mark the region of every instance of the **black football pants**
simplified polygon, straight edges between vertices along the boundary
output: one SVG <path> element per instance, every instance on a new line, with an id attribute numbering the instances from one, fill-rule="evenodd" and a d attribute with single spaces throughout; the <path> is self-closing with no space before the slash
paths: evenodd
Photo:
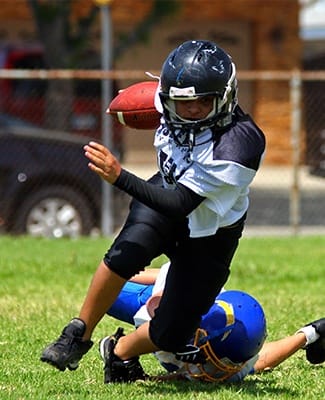
<path id="1" fill-rule="evenodd" d="M 174 352 L 182 348 L 193 335 L 200 322 L 202 315 L 208 312 L 216 297 L 227 280 L 230 272 L 230 264 L 241 236 L 244 224 L 244 217 L 231 227 L 220 228 L 215 235 L 199 238 L 190 238 L 186 219 L 174 220 L 166 217 L 134 200 L 131 204 L 130 212 L 122 229 L 104 258 L 105 264 L 121 277 L 128 279 L 150 265 L 151 261 L 162 254 L 166 254 L 171 262 L 162 299 L 154 317 L 151 321 L 149 331 L 151 339 L 156 346 L 162 350 Z"/>

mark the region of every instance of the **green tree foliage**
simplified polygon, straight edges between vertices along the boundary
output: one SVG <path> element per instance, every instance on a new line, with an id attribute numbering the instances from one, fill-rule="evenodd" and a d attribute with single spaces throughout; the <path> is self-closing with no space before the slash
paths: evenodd
<path id="1" fill-rule="evenodd" d="M 45 63 L 48 69 L 69 69 L 86 68 L 95 69 L 100 67 L 100 54 L 94 52 L 90 42 L 90 31 L 94 23 L 98 22 L 99 7 L 91 0 L 92 6 L 88 15 L 79 19 L 71 18 L 72 6 L 77 0 L 27 0 L 32 13 L 40 42 L 43 46 Z M 73 107 L 74 82 L 66 80 L 51 80 L 48 85 L 45 123 L 48 128 L 68 130 L 70 126 L 71 115 Z M 176 12 L 178 5 L 177 0 L 153 0 L 151 11 L 131 32 L 114 40 L 115 48 L 111 50 L 115 60 L 132 46 L 138 43 L 147 41 L 154 26 L 164 18 Z M 89 81 L 85 84 L 89 86 Z"/>
<path id="2" fill-rule="evenodd" d="M 49 68 L 83 68 L 84 53 L 89 47 L 90 30 L 97 19 L 99 11 L 99 7 L 93 2 L 89 15 L 80 18 L 72 24 L 71 20 L 72 4 L 74 0 L 27 0 L 32 12 L 40 41 L 44 45 L 45 58 Z M 169 16 L 176 13 L 180 6 L 178 0 L 153 0 L 151 10 L 146 16 L 131 32 L 117 37 L 114 42 L 115 46 L 112 51 L 116 59 L 123 54 L 132 46 L 140 42 L 146 42 L 149 40 L 151 31 L 160 21 Z M 99 56 L 96 63 L 99 65 Z"/>

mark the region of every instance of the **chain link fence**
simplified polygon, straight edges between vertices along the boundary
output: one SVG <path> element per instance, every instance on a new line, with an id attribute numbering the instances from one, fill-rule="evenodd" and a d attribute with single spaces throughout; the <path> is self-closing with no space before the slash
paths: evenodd
<path id="1" fill-rule="evenodd" d="M 101 94 L 101 83 L 106 79 L 111 79 L 114 96 L 118 89 L 145 78 L 142 71 L 52 70 L 32 70 L 28 69 L 0 70 L 0 228 L 3 233 L 39 235 L 53 237 L 101 234 L 103 213 L 109 204 L 113 230 L 119 229 L 127 212 L 129 196 L 113 189 L 108 200 L 103 195 L 103 184 L 100 179 L 88 170 L 82 147 L 92 138 L 102 141 L 103 109 Z M 267 135 L 268 155 L 251 188 L 251 203 L 247 223 L 247 232 L 254 234 L 282 234 L 317 233 L 325 231 L 325 115 L 324 111 L 325 83 L 325 72 L 242 71 L 238 73 L 239 81 L 248 81 L 259 88 L 259 97 L 257 105 L 253 107 L 253 116 Z M 121 160 L 125 167 L 145 178 L 155 171 L 155 158 L 152 146 L 153 133 L 139 131 L 135 133 L 109 121 L 109 132 L 113 151 Z M 281 85 L 281 90 L 277 95 L 277 85 Z"/>

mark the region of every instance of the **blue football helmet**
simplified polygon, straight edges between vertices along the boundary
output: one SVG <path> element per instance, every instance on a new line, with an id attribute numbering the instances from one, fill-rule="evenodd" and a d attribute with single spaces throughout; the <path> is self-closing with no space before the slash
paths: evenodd
<path id="1" fill-rule="evenodd" d="M 241 370 L 246 362 L 258 353 L 264 343 L 266 336 L 266 323 L 264 311 L 258 301 L 250 295 L 241 291 L 231 290 L 220 293 L 215 302 L 207 314 L 202 317 L 200 328 L 197 329 L 194 340 L 194 345 L 198 346 L 205 355 L 207 363 L 198 365 L 188 364 L 187 367 L 189 375 L 194 378 L 206 381 L 218 381 L 225 380 Z"/>

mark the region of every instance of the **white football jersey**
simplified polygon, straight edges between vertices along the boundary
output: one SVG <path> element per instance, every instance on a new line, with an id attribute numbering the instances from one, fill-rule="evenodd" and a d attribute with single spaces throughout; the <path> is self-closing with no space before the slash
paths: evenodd
<path id="1" fill-rule="evenodd" d="M 165 187 L 173 188 L 177 182 L 187 187 L 205 199 L 195 210 L 188 215 L 190 233 L 190 237 L 201 237 L 215 234 L 219 227 L 229 226 L 239 220 L 247 211 L 249 203 L 248 196 L 249 190 L 248 186 L 252 181 L 259 166 L 264 148 L 263 135 L 259 129 L 248 116 L 242 121 L 237 123 L 227 131 L 213 136 L 212 131 L 208 129 L 195 136 L 195 144 L 192 149 L 182 143 L 183 138 L 173 136 L 166 126 L 162 125 L 156 132 L 154 143 L 157 153 L 157 162 L 164 181 Z"/>

